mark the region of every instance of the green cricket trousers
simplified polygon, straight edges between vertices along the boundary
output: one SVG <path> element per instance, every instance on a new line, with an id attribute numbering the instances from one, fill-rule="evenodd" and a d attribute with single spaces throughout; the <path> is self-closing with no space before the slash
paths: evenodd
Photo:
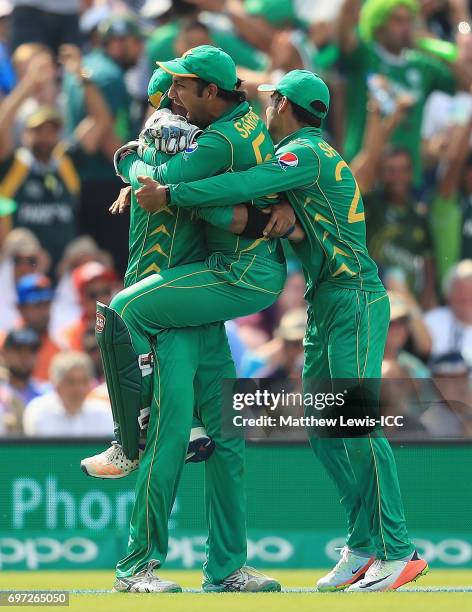
<path id="1" fill-rule="evenodd" d="M 382 432 L 377 429 L 371 433 L 360 437 L 334 438 L 310 435 L 310 444 L 336 486 L 347 515 L 348 525 L 347 545 L 350 549 L 374 555 L 379 559 L 392 560 L 404 558 L 415 549 L 408 536 L 395 461 L 390 445 Z M 381 378 L 381 368 L 390 315 L 389 299 L 385 291 L 372 292 L 343 288 L 325 283 L 315 290 L 310 304 L 307 331 L 305 339 L 305 362 L 303 377 L 306 387 L 312 387 L 313 381 L 332 379 L 355 379 L 374 383 Z"/>
<path id="2" fill-rule="evenodd" d="M 246 501 L 244 485 L 244 439 L 223 437 L 221 429 L 222 393 L 221 383 L 224 378 L 235 378 L 236 374 L 223 322 L 199 327 L 163 330 L 158 333 L 154 350 L 153 395 L 145 449 L 140 462 L 135 492 L 136 496 L 131 519 L 127 555 L 117 564 L 117 577 L 130 576 L 140 571 L 153 559 L 163 566 L 168 550 L 168 525 L 184 463 L 193 416 L 196 414 L 215 443 L 215 451 L 205 463 L 205 500 L 208 534 L 204 572 L 210 581 L 217 583 L 246 563 Z"/>
<path id="3" fill-rule="evenodd" d="M 221 434 L 221 379 L 236 377 L 222 323 L 215 323 L 216 328 L 224 331 L 217 334 L 211 324 L 257 312 L 271 305 L 282 291 L 286 274 L 286 264 L 244 252 L 235 258 L 216 253 L 203 262 L 176 267 L 151 276 L 125 289 L 114 298 L 110 305 L 122 318 L 129 329 L 134 350 L 139 355 L 153 353 L 155 361 L 152 376 L 145 377 L 142 406 L 152 404 L 145 451 L 140 463 L 127 555 L 117 566 L 117 577 L 129 576 L 143 569 L 151 559 L 163 563 L 167 552 L 168 538 L 167 526 L 184 462 L 194 409 L 216 444 L 215 452 L 205 465 L 208 527 L 207 560 L 203 569 L 209 580 L 217 584 L 245 563 L 246 555 L 245 500 L 243 477 L 244 440 L 224 438 Z"/>

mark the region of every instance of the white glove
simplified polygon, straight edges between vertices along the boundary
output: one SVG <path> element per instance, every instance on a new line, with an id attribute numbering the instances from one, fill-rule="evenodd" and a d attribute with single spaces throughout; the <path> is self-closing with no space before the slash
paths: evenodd
<path id="1" fill-rule="evenodd" d="M 172 155 L 185 150 L 192 144 L 197 136 L 201 133 L 200 129 L 193 125 L 188 123 L 182 116 L 175 115 L 168 109 L 159 109 L 152 114 L 146 122 L 144 128 L 139 136 L 140 140 L 147 145 L 153 144 L 156 150 L 164 152 Z"/>
<path id="2" fill-rule="evenodd" d="M 129 180 L 120 173 L 119 166 L 120 161 L 125 157 L 130 154 L 135 153 L 139 153 L 142 148 L 142 143 L 139 141 L 131 141 L 121 146 L 115 153 L 113 161 L 116 175 L 120 177 L 124 183 L 129 184 Z"/>

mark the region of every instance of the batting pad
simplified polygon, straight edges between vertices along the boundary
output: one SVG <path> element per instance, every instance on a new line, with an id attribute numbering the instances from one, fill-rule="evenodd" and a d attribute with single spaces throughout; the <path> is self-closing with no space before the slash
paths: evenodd
<path id="1" fill-rule="evenodd" d="M 115 427 L 115 435 L 117 440 L 121 445 L 126 456 L 132 460 L 138 458 L 140 428 L 139 423 L 142 373 L 138 363 L 138 357 L 133 348 L 129 331 L 123 319 L 112 309 L 97 301 L 96 328 L 96 336 L 102 358 L 105 376 L 110 399 Z"/>

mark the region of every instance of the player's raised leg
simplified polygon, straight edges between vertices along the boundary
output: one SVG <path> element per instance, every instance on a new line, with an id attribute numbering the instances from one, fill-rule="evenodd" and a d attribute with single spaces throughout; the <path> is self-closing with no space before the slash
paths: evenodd
<path id="1" fill-rule="evenodd" d="M 138 442 L 137 435 L 138 429 L 133 421 L 138 410 L 142 409 L 152 388 L 150 374 L 153 368 L 151 339 L 163 329 L 201 325 L 234 318 L 262 310 L 273 303 L 282 290 L 286 274 L 285 261 L 278 262 L 253 255 L 241 254 L 237 260 L 232 260 L 217 252 L 205 262 L 176 267 L 151 276 L 127 288 L 114 297 L 107 311 L 112 313 L 111 319 L 129 332 L 116 338 L 116 345 L 107 344 L 102 352 L 112 405 L 120 405 L 120 410 L 114 410 L 115 418 L 122 418 L 126 432 L 130 423 L 131 434 L 125 439 L 127 444 L 132 440 L 131 455 L 121 445 L 113 445 L 103 453 L 86 459 L 81 462 L 82 469 L 91 476 L 114 478 L 122 477 L 137 467 Z M 201 440 L 194 445 L 192 438 L 189 445 L 188 460 L 204 460 L 212 453 L 212 445 L 205 437 L 205 432 L 193 432 Z M 128 401 L 124 402 L 123 398 L 129 386 L 126 377 L 132 374 L 134 396 L 126 395 Z M 148 376 L 146 385 L 143 381 L 138 393 L 138 378 Z M 126 338 L 126 346 L 122 346 L 122 336 Z"/>

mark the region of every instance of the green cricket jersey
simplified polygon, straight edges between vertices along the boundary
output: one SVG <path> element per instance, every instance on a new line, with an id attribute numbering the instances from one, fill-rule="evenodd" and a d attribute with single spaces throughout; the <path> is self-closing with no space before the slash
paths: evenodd
<path id="1" fill-rule="evenodd" d="M 276 147 L 277 158 L 268 161 L 243 173 L 237 172 L 191 183 L 170 185 L 171 207 L 202 206 L 227 205 L 260 197 L 269 191 L 286 192 L 306 233 L 306 239 L 293 246 L 303 265 L 308 285 L 308 292 L 322 282 L 327 282 L 344 287 L 375 291 L 383 290 L 383 286 L 379 280 L 376 263 L 369 257 L 366 245 L 366 233 L 363 202 L 358 186 L 347 164 L 331 146 L 323 140 L 320 129 L 306 127 L 285 138 Z"/>
<path id="2" fill-rule="evenodd" d="M 252 110 L 246 101 L 234 107 L 205 129 L 195 144 L 181 154 L 174 155 L 164 164 L 153 166 L 147 164 L 135 156 L 128 155 L 120 164 L 120 172 L 124 163 L 129 164 L 129 177 L 132 183 L 141 175 L 150 176 L 161 183 L 166 184 L 194 181 L 222 173 L 246 170 L 256 165 L 273 158 L 274 150 L 272 141 L 263 122 Z M 221 229 L 224 224 L 224 217 L 218 220 L 219 227 L 209 224 L 204 225 L 207 249 L 212 252 L 220 252 L 231 256 L 241 253 L 248 253 L 268 257 L 282 263 L 283 253 L 278 240 L 259 238 L 255 240 L 236 235 Z M 199 215 L 205 215 L 205 219 L 216 223 L 214 216 L 218 215 L 218 211 L 211 211 L 208 215 L 200 210 Z M 226 215 L 230 223 L 232 216 L 232 210 L 227 210 Z M 273 191 L 271 186 L 262 196 Z M 178 209 L 169 207 L 171 211 Z"/>
<path id="3" fill-rule="evenodd" d="M 421 161 L 420 157 L 421 127 L 424 105 L 427 98 L 432 91 L 439 90 L 452 94 L 456 88 L 455 78 L 448 64 L 433 57 L 414 50 L 408 50 L 399 56 L 393 56 L 376 44 L 361 41 L 353 52 L 342 56 L 342 66 L 346 68 L 347 82 L 347 122 L 344 146 L 344 155 L 349 162 L 361 149 L 363 136 L 365 131 L 367 98 L 368 98 L 367 79 L 369 75 L 379 74 L 389 79 L 396 93 L 405 92 L 413 97 L 414 103 L 393 133 L 391 140 L 394 145 L 407 149 L 411 153 L 414 163 L 415 179 L 418 183 L 421 173 Z"/>
<path id="4" fill-rule="evenodd" d="M 172 209 L 168 207 L 157 213 L 149 213 L 137 204 L 134 191 L 141 186 L 134 176 L 131 182 L 132 190 L 130 214 L 129 247 L 128 264 L 123 285 L 127 287 L 150 275 L 172 267 L 204 260 L 209 255 L 205 237 L 204 228 L 206 219 L 220 228 L 226 230 L 232 222 L 233 211 L 232 207 L 211 208 L 196 210 Z M 163 164 L 172 157 L 164 153 L 154 151 L 156 163 Z M 131 158 L 120 165 L 124 176 L 128 176 Z"/>

